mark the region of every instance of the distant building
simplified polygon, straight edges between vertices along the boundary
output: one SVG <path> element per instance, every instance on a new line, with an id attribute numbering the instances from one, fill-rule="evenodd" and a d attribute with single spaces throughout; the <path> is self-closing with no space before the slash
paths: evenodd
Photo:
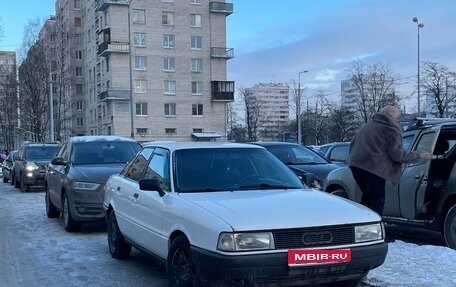
<path id="1" fill-rule="evenodd" d="M 258 130 L 259 136 L 261 140 L 282 140 L 284 131 L 288 130 L 289 120 L 289 87 L 285 84 L 260 83 L 250 88 L 245 89 L 247 94 L 254 97 L 256 99 L 257 107 L 259 108 L 260 122 Z"/>
<path id="2" fill-rule="evenodd" d="M 60 133 L 72 136 L 83 135 L 117 135 L 133 137 L 140 141 L 163 140 L 208 140 L 225 139 L 227 126 L 227 103 L 234 101 L 234 81 L 227 81 L 227 60 L 234 57 L 233 49 L 226 47 L 226 17 L 233 12 L 233 4 L 222 1 L 196 0 L 181 1 L 89 0 L 57 0 L 54 23 L 46 23 L 51 30 L 41 35 L 49 42 L 51 77 L 56 80 L 55 94 L 66 100 L 58 104 L 61 112 L 57 117 L 61 127 Z"/>
<path id="3" fill-rule="evenodd" d="M 19 131 L 15 129 L 18 125 L 18 115 L 17 100 L 17 76 L 16 53 L 11 51 L 0 51 L 0 103 L 2 108 L 0 110 L 0 128 L 1 130 L 0 135 L 2 135 L 0 139 L 0 147 L 10 150 L 16 146 L 17 139 Z"/>

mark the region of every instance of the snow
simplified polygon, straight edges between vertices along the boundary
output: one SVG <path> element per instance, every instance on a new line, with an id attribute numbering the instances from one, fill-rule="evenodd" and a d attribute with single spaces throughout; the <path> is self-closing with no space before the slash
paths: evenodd
<path id="1" fill-rule="evenodd" d="M 388 287 L 392 286 L 397 287 L 443 287 L 456 286 L 456 273 L 454 269 L 456 265 L 456 251 L 447 247 L 430 245 L 419 245 L 398 240 L 389 244 L 389 250 L 384 264 L 377 268 L 370 271 L 366 279 L 364 280 L 365 286 Z"/>

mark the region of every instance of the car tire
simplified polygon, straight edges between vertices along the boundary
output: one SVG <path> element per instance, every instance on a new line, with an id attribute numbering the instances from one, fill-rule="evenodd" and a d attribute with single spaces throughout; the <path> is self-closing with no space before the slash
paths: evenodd
<path id="1" fill-rule="evenodd" d="M 28 192 L 29 190 L 29 186 L 24 183 L 24 179 L 22 178 L 21 177 L 20 186 L 20 190 L 23 192 Z"/>
<path id="2" fill-rule="evenodd" d="M 107 231 L 108 245 L 109 251 L 112 257 L 116 259 L 125 259 L 129 257 L 131 252 L 132 247 L 130 244 L 126 243 L 124 238 L 120 231 L 115 215 L 114 210 L 109 213 L 107 224 Z"/>
<path id="3" fill-rule="evenodd" d="M 16 181 L 18 180 L 15 178 L 14 183 L 14 187 L 16 188 L 20 188 L 20 181 Z"/>
<path id="4" fill-rule="evenodd" d="M 56 218 L 60 216 L 60 212 L 59 211 L 51 201 L 50 198 L 50 194 L 48 190 L 48 188 L 46 185 L 45 198 L 46 210 L 46 214 L 48 218 Z"/>
<path id="5" fill-rule="evenodd" d="M 451 207 L 446 215 L 443 228 L 443 236 L 448 247 L 453 248 L 451 249 L 456 249 L 456 205 L 452 206 L 454 207 Z"/>
<path id="6" fill-rule="evenodd" d="M 72 232 L 77 231 L 80 229 L 80 223 L 74 220 L 71 214 L 70 204 L 69 201 L 68 197 L 66 193 L 64 193 L 63 196 L 63 208 L 62 212 L 63 222 L 64 229 L 68 232 Z"/>
<path id="7" fill-rule="evenodd" d="M 330 194 L 336 195 L 339 196 L 343 198 L 350 199 L 346 191 L 342 188 L 335 190 L 330 192 Z"/>
<path id="8" fill-rule="evenodd" d="M 190 245 L 186 237 L 182 236 L 179 236 L 172 241 L 170 248 L 168 252 L 167 263 L 167 275 L 170 287 L 187 286 L 201 286 L 197 274 L 195 265 L 191 256 Z"/>

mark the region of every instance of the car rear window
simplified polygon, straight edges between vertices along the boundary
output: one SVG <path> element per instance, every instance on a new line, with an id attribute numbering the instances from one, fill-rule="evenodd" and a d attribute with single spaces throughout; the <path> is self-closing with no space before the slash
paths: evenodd
<path id="1" fill-rule="evenodd" d="M 136 142 L 116 142 L 112 141 L 108 142 L 99 142 L 93 141 L 91 142 L 87 142 L 75 143 L 73 148 L 71 161 L 76 165 L 93 164 L 125 163 L 129 162 L 142 147 Z"/>

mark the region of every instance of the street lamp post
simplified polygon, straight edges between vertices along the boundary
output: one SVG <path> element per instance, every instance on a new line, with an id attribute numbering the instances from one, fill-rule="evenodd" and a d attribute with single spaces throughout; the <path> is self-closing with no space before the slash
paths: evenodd
<path id="1" fill-rule="evenodd" d="M 53 85 L 52 72 L 49 76 L 50 82 L 49 80 L 50 87 L 49 85 L 50 93 L 49 101 L 50 103 L 50 129 L 49 133 L 50 137 L 50 141 L 53 142 L 54 140 L 54 109 L 53 90 Z"/>
<path id="2" fill-rule="evenodd" d="M 305 70 L 298 73 L 298 97 L 296 102 L 297 104 L 297 143 L 300 144 L 301 144 L 302 137 L 301 134 L 301 83 L 300 78 L 301 74 L 306 73 L 309 71 Z"/>
<path id="3" fill-rule="evenodd" d="M 134 115 L 135 109 L 134 105 L 133 92 L 133 86 L 132 57 L 132 49 L 131 28 L 131 23 L 130 8 L 132 0 L 128 0 L 128 27 L 129 47 L 130 52 L 129 57 L 129 67 L 130 87 L 130 99 L 131 103 L 130 118 L 131 128 L 130 126 L 131 132 L 131 137 L 133 140 L 135 136 L 134 131 Z"/>
<path id="4" fill-rule="evenodd" d="M 418 88 L 417 86 L 418 101 L 418 105 L 417 109 L 418 113 L 417 113 L 419 117 L 420 115 L 420 100 L 421 102 L 420 95 L 420 29 L 424 27 L 424 24 L 419 22 L 417 17 L 413 17 L 412 21 L 417 24 L 417 82 Z"/>

